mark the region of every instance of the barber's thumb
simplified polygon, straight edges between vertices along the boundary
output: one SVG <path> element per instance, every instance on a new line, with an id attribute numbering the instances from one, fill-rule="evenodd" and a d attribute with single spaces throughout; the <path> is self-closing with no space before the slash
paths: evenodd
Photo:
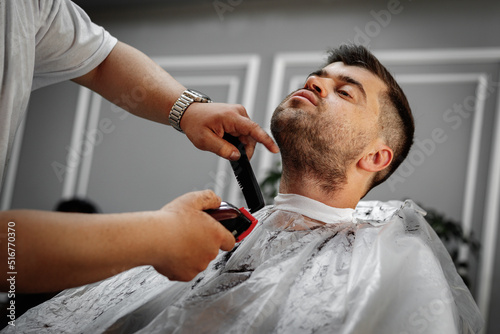
<path id="1" fill-rule="evenodd" d="M 190 193 L 193 205 L 193 209 L 198 210 L 204 210 L 218 208 L 221 203 L 221 198 L 215 194 L 212 190 L 201 190 L 203 191 L 198 191 Z"/>
<path id="2" fill-rule="evenodd" d="M 240 159 L 241 155 L 239 151 L 236 147 L 231 144 L 229 144 L 229 153 L 224 155 L 223 157 L 231 161 L 236 161 Z"/>

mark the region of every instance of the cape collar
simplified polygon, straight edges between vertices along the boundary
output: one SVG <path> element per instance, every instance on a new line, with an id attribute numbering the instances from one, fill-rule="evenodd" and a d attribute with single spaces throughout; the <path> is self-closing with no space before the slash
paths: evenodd
<path id="1" fill-rule="evenodd" d="M 354 209 L 350 208 L 338 208 L 332 207 L 307 197 L 295 194 L 280 194 L 274 199 L 275 204 L 274 208 L 276 209 L 294 212 L 328 224 L 332 224 L 349 221 L 353 221 L 353 217 Z"/>

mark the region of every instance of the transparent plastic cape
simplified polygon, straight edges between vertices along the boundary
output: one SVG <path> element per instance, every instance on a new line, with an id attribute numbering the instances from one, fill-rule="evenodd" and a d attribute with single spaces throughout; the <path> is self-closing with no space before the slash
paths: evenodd
<path id="1" fill-rule="evenodd" d="M 296 213 L 268 206 L 256 214 L 259 224 L 251 234 L 230 252 L 221 252 L 207 269 L 190 282 L 171 282 L 148 267 L 135 268 L 104 281 L 64 291 L 49 301 L 30 310 L 16 321 L 16 327 L 8 326 L 2 333 L 283 333 L 477 333 L 483 325 L 483 320 L 471 295 L 458 274 L 451 259 L 442 243 L 423 217 L 425 213 L 411 201 L 405 202 L 360 202 L 352 218 L 333 224 L 324 224 Z"/>

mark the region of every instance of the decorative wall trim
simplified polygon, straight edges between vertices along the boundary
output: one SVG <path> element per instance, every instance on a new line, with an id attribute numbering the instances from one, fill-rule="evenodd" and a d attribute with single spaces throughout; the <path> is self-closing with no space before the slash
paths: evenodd
<path id="1" fill-rule="evenodd" d="M 94 145 L 89 145 L 88 153 L 81 155 L 82 159 L 79 172 L 78 183 L 76 190 L 75 196 L 82 198 L 86 197 L 90 175 L 93 157 L 93 154 L 95 147 Z M 88 134 L 97 133 L 99 120 L 100 116 L 101 107 L 103 98 L 97 93 L 92 93 L 91 96 L 88 123 L 85 133 Z"/>
<path id="2" fill-rule="evenodd" d="M 463 231 L 468 236 L 472 230 L 474 202 L 476 193 L 478 173 L 481 138 L 481 132 L 483 124 L 485 103 L 485 99 L 479 98 L 486 95 L 488 87 L 487 73 L 451 73 L 449 74 L 424 74 L 396 75 L 396 78 L 400 84 L 437 84 L 476 83 L 476 104 L 474 110 L 468 156 L 468 165 L 466 170 L 466 174 L 461 218 Z M 468 248 L 462 248 L 460 256 L 462 260 L 466 260 L 468 255 Z"/>
<path id="3" fill-rule="evenodd" d="M 81 164 L 80 159 L 82 156 L 82 145 L 84 141 L 85 129 L 89 112 L 89 108 L 92 91 L 84 87 L 81 87 L 78 98 L 71 140 L 69 147 L 69 152 L 73 152 L 75 161 L 70 161 L 72 155 L 68 153 L 66 164 L 69 168 L 67 169 L 63 183 L 62 196 L 63 199 L 74 197 L 76 193 L 76 188 L 78 177 L 78 172 Z"/>
<path id="4" fill-rule="evenodd" d="M 242 88 L 241 104 L 244 105 L 249 116 L 251 119 L 253 114 L 261 60 L 259 55 L 228 55 L 224 56 L 218 55 L 213 55 L 209 56 L 179 57 L 165 57 L 153 58 L 158 64 L 168 71 L 172 69 L 195 69 L 214 70 L 221 69 L 225 70 L 230 69 L 244 69 L 245 73 L 244 82 Z M 216 189 L 213 189 L 219 194 L 223 194 L 226 188 L 226 192 L 224 198 L 230 202 L 236 203 L 240 195 L 240 191 L 229 164 L 226 160 L 220 158 L 218 165 L 216 176 Z M 240 86 L 238 80 L 237 84 L 234 80 L 228 82 L 230 88 L 228 98 L 225 102 L 230 103 L 237 103 L 237 93 Z M 196 84 L 200 85 L 202 81 L 197 81 Z M 210 80 L 205 83 L 210 85 Z"/>
<path id="5" fill-rule="evenodd" d="M 398 50 L 374 51 L 374 53 L 381 62 L 387 65 L 419 65 L 430 64 L 434 65 L 439 64 L 473 64 L 496 63 L 500 60 L 500 48 L 465 48 L 461 49 L 442 49 L 420 50 Z"/>
<path id="6" fill-rule="evenodd" d="M 228 86 L 228 94 L 225 102 L 233 104 L 238 103 L 238 97 L 241 87 L 241 104 L 245 105 L 248 115 L 252 117 L 260 65 L 260 57 L 256 55 L 236 55 L 234 56 L 164 57 L 153 58 L 160 66 L 168 71 L 177 70 L 216 70 L 241 69 L 245 70 L 245 76 L 243 86 L 240 77 L 231 75 L 214 75 L 200 76 L 197 71 L 195 76 L 183 75 L 175 78 L 185 86 Z M 81 88 L 77 104 L 76 116 L 70 148 L 71 152 L 78 152 L 78 156 L 82 158 L 77 167 L 66 173 L 63 189 L 63 198 L 77 196 L 86 197 L 90 177 L 93 154 L 93 146 L 82 155 L 82 145 L 86 133 L 91 133 L 96 130 L 98 125 L 102 99 L 98 94 L 91 92 L 85 88 Z M 218 194 L 225 194 L 224 198 L 231 202 L 236 202 L 239 197 L 240 191 L 229 164 L 227 160 L 220 158 L 217 167 L 215 187 L 214 191 Z"/>
<path id="7" fill-rule="evenodd" d="M 17 130 L 16 136 L 13 145 L 10 159 L 8 163 L 5 167 L 5 176 L 4 183 L 2 189 L 1 195 L 0 210 L 7 210 L 11 208 L 12 200 L 18 167 L 21 151 L 22 143 L 26 122 L 26 116 L 20 124 Z M 1 178 L 0 182 L 2 182 Z"/>
<path id="8" fill-rule="evenodd" d="M 481 266 L 479 275 L 481 282 L 479 287 L 478 300 L 479 307 L 487 321 L 489 308 L 491 300 L 491 290 L 493 279 L 493 273 L 495 261 L 495 254 L 498 232 L 498 225 L 500 222 L 500 212 L 499 208 L 500 198 L 500 91 L 497 95 L 496 114 L 496 122 L 493 133 L 490 165 L 488 176 L 487 195 L 486 194 L 485 212 L 482 235 L 482 251 L 480 260 Z"/>

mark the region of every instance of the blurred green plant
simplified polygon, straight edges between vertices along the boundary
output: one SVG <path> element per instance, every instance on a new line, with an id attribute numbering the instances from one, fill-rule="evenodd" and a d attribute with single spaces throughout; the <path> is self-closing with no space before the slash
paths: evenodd
<path id="1" fill-rule="evenodd" d="M 457 271 L 464 281 L 466 285 L 470 287 L 470 281 L 469 264 L 459 258 L 459 253 L 462 246 L 467 246 L 473 256 L 477 259 L 480 251 L 480 244 L 475 238 L 473 234 L 468 236 L 464 234 L 463 230 L 460 223 L 449 218 L 435 209 L 427 207 L 419 203 L 418 205 L 427 212 L 426 219 L 429 224 L 434 230 L 445 246 L 449 253 L 456 267 Z M 282 171 L 281 168 L 281 162 L 277 162 L 268 172 L 264 179 L 260 184 L 266 203 L 272 203 L 274 198 L 278 195 L 279 183 Z"/>
<path id="2" fill-rule="evenodd" d="M 478 260 L 480 249 L 480 244 L 472 233 L 469 236 L 464 233 L 460 223 L 447 217 L 442 213 L 433 208 L 429 208 L 421 204 L 418 205 L 427 212 L 426 219 L 429 224 L 440 238 L 447 249 L 456 267 L 457 271 L 464 281 L 466 285 L 470 287 L 470 280 L 469 263 L 460 259 L 459 257 L 459 253 L 462 246 L 467 246 L 473 256 Z"/>
<path id="3" fill-rule="evenodd" d="M 281 161 L 278 161 L 268 172 L 267 174 L 260 184 L 261 189 L 266 203 L 268 204 L 273 202 L 273 198 L 277 196 L 279 187 L 279 183 L 282 173 L 281 165 Z"/>

